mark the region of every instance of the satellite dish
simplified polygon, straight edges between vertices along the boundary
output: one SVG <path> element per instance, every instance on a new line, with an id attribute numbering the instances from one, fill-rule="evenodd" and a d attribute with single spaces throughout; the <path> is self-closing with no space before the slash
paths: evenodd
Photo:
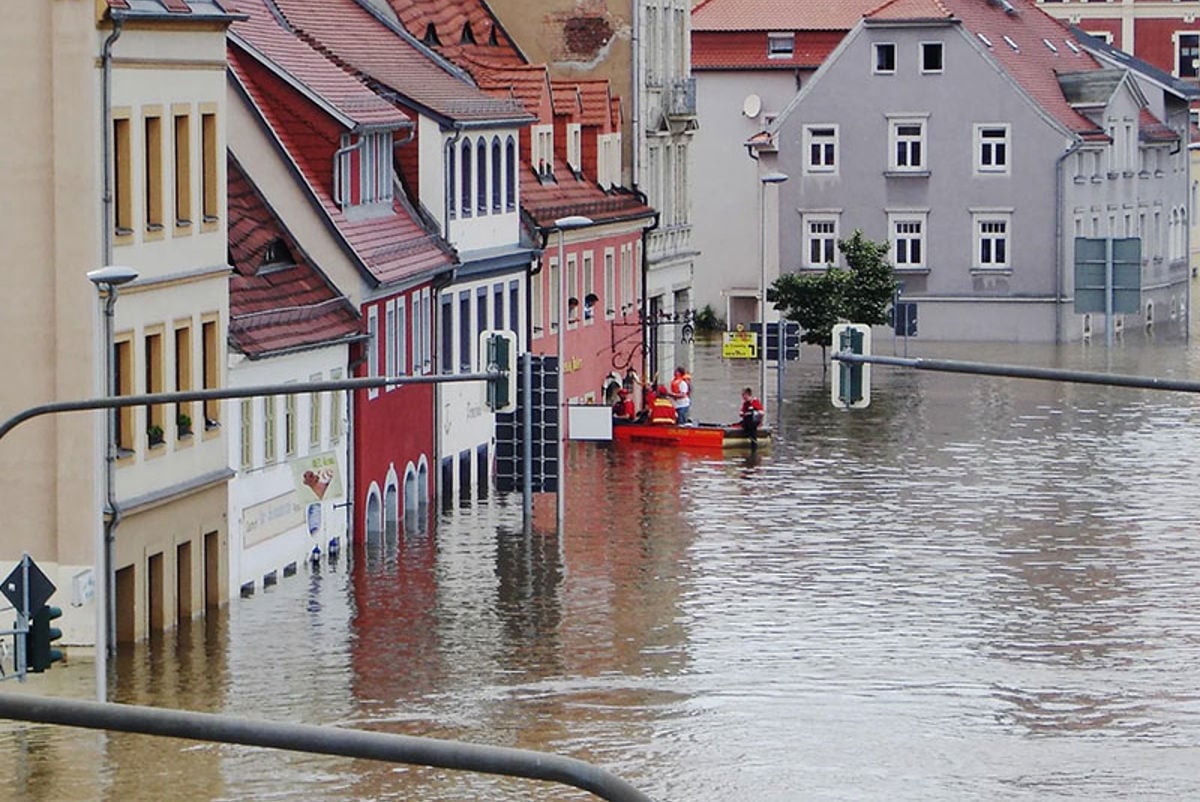
<path id="1" fill-rule="evenodd" d="M 762 102 L 760 97 L 756 94 L 752 93 L 744 99 L 742 111 L 745 116 L 752 119 L 758 116 L 762 107 Z"/>

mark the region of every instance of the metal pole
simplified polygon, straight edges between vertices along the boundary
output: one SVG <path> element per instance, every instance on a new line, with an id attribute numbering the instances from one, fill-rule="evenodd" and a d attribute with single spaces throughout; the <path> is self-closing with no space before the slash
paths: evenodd
<path id="1" fill-rule="evenodd" d="M 532 467 L 533 463 L 532 456 L 533 431 L 532 420 L 532 353 L 521 354 L 522 390 L 524 401 L 522 411 L 522 483 L 523 505 L 523 527 L 526 535 L 532 532 Z"/>
<path id="2" fill-rule="evenodd" d="M 566 284 L 564 253 L 565 230 L 559 226 L 558 233 L 558 266 L 557 275 L 558 281 L 557 296 L 558 302 L 557 325 L 557 352 L 558 360 L 557 375 L 559 387 L 558 411 L 559 421 L 557 452 L 556 529 L 562 535 L 566 511 L 566 466 L 566 415 L 567 397 L 565 385 L 565 366 Z"/>
<path id="3" fill-rule="evenodd" d="M 115 532 L 120 521 L 120 515 L 116 505 L 115 466 L 117 455 L 116 431 L 118 410 L 114 408 L 106 412 L 105 503 L 105 518 L 102 528 L 102 542 L 98 550 L 100 569 L 96 578 L 97 629 L 95 651 L 96 697 L 99 702 L 107 701 L 107 661 L 115 652 L 115 599 L 114 554 Z M 106 396 L 111 399 L 117 395 L 114 332 L 114 319 L 117 290 L 115 285 L 109 283 L 105 300 L 104 315 L 103 369 L 105 374 Z"/>
<path id="4" fill-rule="evenodd" d="M 651 798 L 617 776 L 584 761 L 550 753 L 327 726 L 257 721 L 225 715 L 14 694 L 0 694 L 0 718 L 189 739 L 209 742 L 230 743 L 443 768 L 554 782 L 579 788 L 611 802 L 651 802 Z"/>
<path id="5" fill-rule="evenodd" d="M 1105 305 L 1106 327 L 1106 348 L 1112 349 L 1114 336 L 1113 330 L 1114 326 L 1113 297 L 1114 292 L 1113 259 L 1113 239 L 1109 236 L 1105 241 Z"/>
<path id="6" fill-rule="evenodd" d="M 764 419 L 767 394 L 766 389 L 766 367 L 767 357 L 766 344 L 767 340 L 766 317 L 766 212 L 765 204 L 766 182 L 760 179 L 760 274 L 759 297 L 759 336 L 761 340 L 759 346 L 760 370 L 760 386 L 761 398 L 764 408 Z"/>

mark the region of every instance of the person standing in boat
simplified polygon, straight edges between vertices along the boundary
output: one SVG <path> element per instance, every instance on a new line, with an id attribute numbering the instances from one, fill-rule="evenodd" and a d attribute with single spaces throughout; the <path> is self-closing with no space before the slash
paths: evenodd
<path id="1" fill-rule="evenodd" d="M 630 397 L 629 391 L 622 387 L 618 392 L 618 398 L 612 407 L 613 421 L 630 422 L 635 421 L 636 415 L 635 405 Z"/>
<path id="2" fill-rule="evenodd" d="M 673 425 L 677 423 L 676 409 L 672 400 L 668 395 L 665 387 L 658 386 L 654 400 L 651 405 L 649 422 L 653 424 L 666 425 Z"/>
<path id="3" fill-rule="evenodd" d="M 689 422 L 691 383 L 691 377 L 681 365 L 675 369 L 669 393 L 675 410 L 677 423 L 686 426 Z"/>
<path id="4" fill-rule="evenodd" d="M 764 410 L 762 403 L 758 398 L 754 396 L 751 388 L 747 387 L 742 390 L 742 404 L 740 410 L 740 426 L 749 439 L 752 447 L 757 446 L 757 432 L 763 418 Z"/>

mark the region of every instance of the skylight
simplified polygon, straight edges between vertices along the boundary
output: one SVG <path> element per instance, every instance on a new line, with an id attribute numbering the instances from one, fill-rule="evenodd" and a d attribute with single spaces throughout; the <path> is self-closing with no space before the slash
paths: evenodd
<path id="1" fill-rule="evenodd" d="M 1052 52 L 1057 53 L 1058 49 L 1049 39 L 1043 38 L 1043 42 L 1046 47 Z"/>
<path id="2" fill-rule="evenodd" d="M 1065 40 L 1065 43 L 1070 50 L 1075 54 L 1079 54 L 1080 52 L 1079 48 L 1070 40 Z"/>
<path id="3" fill-rule="evenodd" d="M 977 33 L 978 38 L 989 48 L 992 48 L 993 46 L 992 42 L 982 33 Z"/>
<path id="4" fill-rule="evenodd" d="M 1019 53 L 1020 51 L 1018 46 L 1014 40 L 1007 35 L 1003 35 L 1004 40 L 1010 47 L 1014 51 Z"/>

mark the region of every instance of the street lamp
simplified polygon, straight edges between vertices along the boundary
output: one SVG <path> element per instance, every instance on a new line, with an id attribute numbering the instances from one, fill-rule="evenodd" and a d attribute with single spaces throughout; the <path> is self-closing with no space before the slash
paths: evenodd
<path id="1" fill-rule="evenodd" d="M 120 519 L 115 497 L 114 467 L 117 456 L 116 425 L 118 409 L 108 409 L 106 416 L 105 523 L 95 547 L 98 565 L 96 587 L 97 620 L 96 625 L 96 676 L 98 701 L 105 701 L 107 682 L 107 658 L 115 652 L 115 593 L 113 549 L 116 529 Z M 87 278 L 95 285 L 104 305 L 104 318 L 103 367 L 108 398 L 115 397 L 117 393 L 113 335 L 114 310 L 119 287 L 135 280 L 139 274 L 133 268 L 122 266 L 108 266 L 87 272 Z"/>
<path id="2" fill-rule="evenodd" d="M 567 396 L 565 388 L 565 339 L 567 296 L 566 266 L 564 258 L 564 242 L 566 230 L 586 227 L 595 223 L 591 218 L 580 215 L 570 215 L 555 220 L 553 226 L 558 232 L 558 294 L 557 344 L 558 366 L 559 405 L 558 480 L 556 498 L 556 530 L 562 535 L 565 519 L 565 506 L 566 418 Z"/>
<path id="3" fill-rule="evenodd" d="M 766 341 L 767 337 L 766 318 L 767 257 L 766 250 L 766 190 L 768 185 L 784 183 L 789 177 L 781 172 L 770 172 L 760 176 L 760 272 L 759 299 L 759 318 L 761 343 L 759 347 L 760 365 L 760 393 L 765 409 L 766 389 Z M 780 332 L 780 359 L 784 358 L 782 332 Z"/>

